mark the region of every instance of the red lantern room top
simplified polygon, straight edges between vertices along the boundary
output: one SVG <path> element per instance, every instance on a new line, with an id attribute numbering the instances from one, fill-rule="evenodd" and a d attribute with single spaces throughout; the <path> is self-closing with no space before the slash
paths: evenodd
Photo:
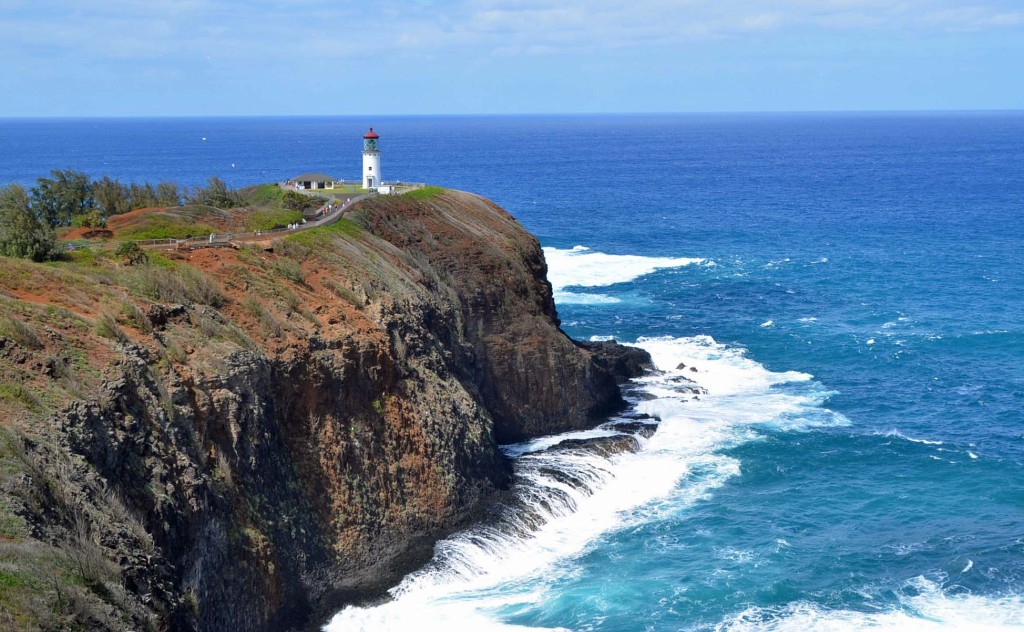
<path id="1" fill-rule="evenodd" d="M 371 126 L 368 133 L 363 136 L 364 139 L 378 139 L 379 135 L 374 132 L 372 127 Z"/>

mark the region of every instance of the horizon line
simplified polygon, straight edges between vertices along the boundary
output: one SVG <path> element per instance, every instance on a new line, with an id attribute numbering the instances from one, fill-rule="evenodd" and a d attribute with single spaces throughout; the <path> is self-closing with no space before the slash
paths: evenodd
<path id="1" fill-rule="evenodd" d="M 298 114 L 94 114 L 72 115 L 63 114 L 51 115 L 0 115 L 0 120 L 120 119 L 173 119 L 206 118 L 240 119 L 249 118 L 372 118 L 376 117 L 393 118 L 409 117 L 413 118 L 494 117 L 592 116 L 669 116 L 746 115 L 766 115 L 893 114 L 991 114 L 1024 113 L 1024 107 L 1016 108 L 906 109 L 767 110 L 647 111 L 625 111 L 605 112 L 601 111 L 557 112 L 514 112 L 427 113 L 423 114 L 410 113 L 342 114 L 312 113 Z"/>

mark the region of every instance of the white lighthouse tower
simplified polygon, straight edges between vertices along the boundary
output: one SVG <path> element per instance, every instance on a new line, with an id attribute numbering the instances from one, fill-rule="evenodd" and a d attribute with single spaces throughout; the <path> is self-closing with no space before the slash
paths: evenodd
<path id="1" fill-rule="evenodd" d="M 382 184 L 382 180 L 380 164 L 380 152 L 378 148 L 379 135 L 375 133 L 371 127 L 368 133 L 363 136 L 363 164 L 362 179 L 363 188 L 368 189 L 375 189 Z"/>

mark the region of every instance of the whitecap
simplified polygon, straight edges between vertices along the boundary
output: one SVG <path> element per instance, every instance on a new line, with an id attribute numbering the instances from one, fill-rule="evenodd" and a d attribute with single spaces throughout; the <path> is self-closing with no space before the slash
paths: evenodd
<path id="1" fill-rule="evenodd" d="M 578 293 L 563 291 L 553 291 L 553 298 L 557 304 L 603 305 L 620 303 L 621 299 L 601 294 L 582 293 Z"/>
<path id="2" fill-rule="evenodd" d="M 769 328 L 773 326 L 775 324 L 773 320 L 770 319 L 766 321 L 762 323 L 761 323 L 760 327 L 765 328 Z"/>
<path id="3" fill-rule="evenodd" d="M 882 436 L 891 437 L 896 437 L 910 442 L 928 445 L 944 445 L 944 442 L 940 440 L 931 440 L 911 437 L 895 429 L 894 429 L 880 435 Z"/>
<path id="4" fill-rule="evenodd" d="M 827 632 L 843 632 L 868 629 L 883 632 L 922 631 L 963 631 L 992 632 L 1019 631 L 1024 624 L 1024 602 L 1020 596 L 994 597 L 966 594 L 947 595 L 938 584 L 923 577 L 917 577 L 907 582 L 906 590 L 900 597 L 898 606 L 884 612 L 867 612 L 827 608 L 807 601 L 800 601 L 783 606 L 766 608 L 752 607 L 730 616 L 715 626 L 716 632 L 802 632 L 808 630 Z"/>
<path id="5" fill-rule="evenodd" d="M 634 255 L 614 255 L 593 251 L 584 246 L 576 246 L 571 249 L 562 249 L 547 247 L 543 249 L 548 266 L 548 278 L 556 294 L 568 287 L 601 287 L 630 281 L 660 269 L 676 268 L 704 262 L 703 258 L 661 257 L 650 257 Z"/>

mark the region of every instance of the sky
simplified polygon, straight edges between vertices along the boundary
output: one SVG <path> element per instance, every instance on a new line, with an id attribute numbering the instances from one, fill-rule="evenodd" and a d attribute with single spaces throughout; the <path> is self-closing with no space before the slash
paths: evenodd
<path id="1" fill-rule="evenodd" d="M 0 0 L 0 116 L 87 116 L 449 114 L 1024 109 L 1024 0 L 367 0 L 244 0 Z"/>

